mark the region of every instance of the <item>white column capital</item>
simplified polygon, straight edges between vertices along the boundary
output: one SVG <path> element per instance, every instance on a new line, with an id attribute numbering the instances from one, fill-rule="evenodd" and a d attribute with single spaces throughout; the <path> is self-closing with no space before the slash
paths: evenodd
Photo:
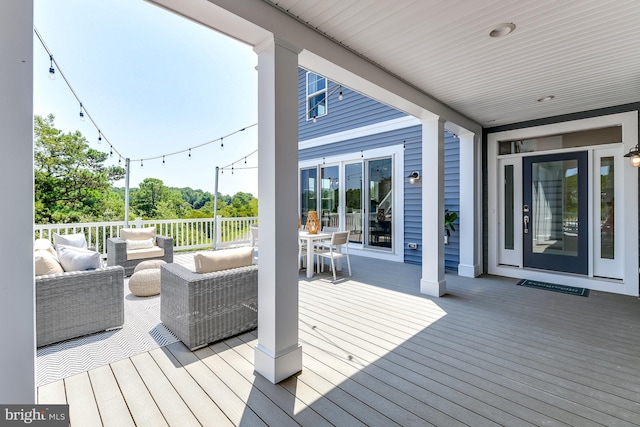
<path id="1" fill-rule="evenodd" d="M 271 35 L 263 40 L 252 48 L 256 54 L 259 54 L 273 46 L 277 45 L 286 49 L 297 55 L 304 49 L 289 41 L 283 38 Z"/>

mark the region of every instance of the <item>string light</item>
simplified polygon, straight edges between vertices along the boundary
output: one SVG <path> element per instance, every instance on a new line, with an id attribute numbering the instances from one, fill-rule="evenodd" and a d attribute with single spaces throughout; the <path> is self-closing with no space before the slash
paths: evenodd
<path id="1" fill-rule="evenodd" d="M 338 100 L 341 101 L 343 100 L 343 95 L 342 86 L 340 85 Z"/>
<path id="2" fill-rule="evenodd" d="M 188 157 L 191 158 L 191 148 L 189 148 L 188 152 L 189 150 Z"/>
<path id="3" fill-rule="evenodd" d="M 231 170 L 232 176 L 234 173 L 234 166 L 232 163 Z"/>
<path id="4" fill-rule="evenodd" d="M 102 139 L 102 135 L 100 130 L 98 130 L 98 144 L 101 144 Z"/>
<path id="5" fill-rule="evenodd" d="M 165 156 L 163 154 L 162 162 L 164 166 L 165 163 Z"/>
<path id="6" fill-rule="evenodd" d="M 49 73 L 49 77 L 51 80 L 55 80 L 55 70 L 53 66 L 53 57 L 52 55 L 48 55 L 50 56 L 50 64 Z"/>
<path id="7" fill-rule="evenodd" d="M 113 155 L 113 148 L 114 147 L 110 146 L 110 157 L 114 156 Z"/>
<path id="8" fill-rule="evenodd" d="M 317 117 L 315 114 L 313 117 L 313 123 L 317 123 Z"/>
<path id="9" fill-rule="evenodd" d="M 143 159 L 141 159 L 140 162 L 140 166 L 143 167 Z"/>
<path id="10" fill-rule="evenodd" d="M 80 103 L 80 109 L 79 116 L 81 121 L 83 121 L 85 120 L 85 116 L 83 110 L 83 105 L 81 101 Z"/>
<path id="11" fill-rule="evenodd" d="M 244 164 L 247 164 L 246 155 L 244 159 Z"/>
<path id="12" fill-rule="evenodd" d="M 221 143 L 220 147 L 222 151 L 224 148 L 224 137 L 221 137 L 220 139 Z"/>

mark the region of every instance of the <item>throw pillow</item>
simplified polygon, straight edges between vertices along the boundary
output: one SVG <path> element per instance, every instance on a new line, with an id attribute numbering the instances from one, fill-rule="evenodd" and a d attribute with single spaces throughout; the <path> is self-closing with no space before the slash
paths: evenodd
<path id="1" fill-rule="evenodd" d="M 48 251 L 57 261 L 57 255 L 56 251 L 54 247 L 49 239 L 41 238 L 35 240 L 34 245 L 34 251 L 43 250 Z"/>
<path id="2" fill-rule="evenodd" d="M 72 246 L 56 245 L 59 260 L 62 267 L 66 272 L 71 271 L 80 271 L 100 268 L 100 255 L 98 252 Z"/>
<path id="3" fill-rule="evenodd" d="M 140 240 L 134 240 L 128 239 L 126 240 L 126 244 L 127 250 L 146 249 L 152 248 L 155 244 L 155 242 L 154 238 L 148 238 L 150 239 Z"/>
<path id="4" fill-rule="evenodd" d="M 60 235 L 56 233 L 53 233 L 53 238 L 55 246 L 62 245 L 69 246 L 87 249 L 87 244 L 86 239 L 83 233 L 70 234 L 64 235 Z"/>
<path id="5" fill-rule="evenodd" d="M 247 266 L 252 265 L 253 257 L 253 247 L 243 247 L 241 248 L 227 249 L 223 250 L 198 253 L 194 255 L 194 260 L 197 273 L 206 273 Z"/>
<path id="6" fill-rule="evenodd" d="M 47 250 L 45 249 L 35 250 L 35 275 L 38 276 L 59 273 L 63 273 L 63 269 L 56 257 L 55 257 Z"/>
<path id="7" fill-rule="evenodd" d="M 121 239 L 126 240 L 145 240 L 153 237 L 155 243 L 156 230 L 155 227 L 147 227 L 145 228 L 124 228 L 120 230 L 119 235 Z"/>

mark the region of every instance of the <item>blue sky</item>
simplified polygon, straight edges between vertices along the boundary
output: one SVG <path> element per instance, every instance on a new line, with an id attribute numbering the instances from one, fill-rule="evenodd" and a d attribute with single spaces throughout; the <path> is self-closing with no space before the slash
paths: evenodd
<path id="1" fill-rule="evenodd" d="M 74 90 L 109 142 L 125 157 L 135 159 L 155 157 L 187 149 L 231 133 L 257 122 L 257 57 L 249 46 L 140 0 L 35 0 L 35 25 Z M 130 186 L 135 187 L 147 177 L 160 178 L 167 186 L 195 188 L 213 192 L 215 169 L 240 160 L 236 167 L 257 167 L 257 153 L 247 157 L 245 166 L 243 157 L 257 149 L 257 127 L 253 127 L 224 140 L 224 150 L 218 142 L 191 151 L 191 159 L 185 153 L 158 160 L 131 163 Z M 93 147 L 109 153 L 109 143 L 98 143 L 98 132 L 89 120 L 81 121 L 79 117 L 80 106 L 56 69 L 56 80 L 49 80 L 49 56 L 34 36 L 34 113 L 40 115 L 54 114 L 56 127 L 66 132 L 81 131 Z M 257 195 L 257 168 L 224 172 L 220 177 L 219 190 L 223 195 L 242 191 Z M 109 163 L 118 164 L 118 156 L 114 154 Z M 124 181 L 115 184 L 124 186 Z"/>

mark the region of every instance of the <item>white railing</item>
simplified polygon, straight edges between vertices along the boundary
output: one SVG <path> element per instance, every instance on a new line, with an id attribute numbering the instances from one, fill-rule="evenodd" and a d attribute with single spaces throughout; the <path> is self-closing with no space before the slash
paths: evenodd
<path id="1" fill-rule="evenodd" d="M 174 251 L 214 248 L 234 246 L 249 244 L 250 238 L 250 225 L 257 223 L 258 217 L 224 218 L 218 216 L 216 220 L 217 226 L 214 230 L 214 218 L 179 219 L 161 220 L 143 220 L 139 218 L 129 224 L 131 228 L 156 227 L 156 234 L 174 238 Z M 65 224 L 35 224 L 34 229 L 35 238 L 46 238 L 53 240 L 52 233 L 62 234 L 84 233 L 89 246 L 93 247 L 106 258 L 106 243 L 108 238 L 119 236 L 119 230 L 125 226 L 124 220 L 114 222 L 75 223 Z"/>

